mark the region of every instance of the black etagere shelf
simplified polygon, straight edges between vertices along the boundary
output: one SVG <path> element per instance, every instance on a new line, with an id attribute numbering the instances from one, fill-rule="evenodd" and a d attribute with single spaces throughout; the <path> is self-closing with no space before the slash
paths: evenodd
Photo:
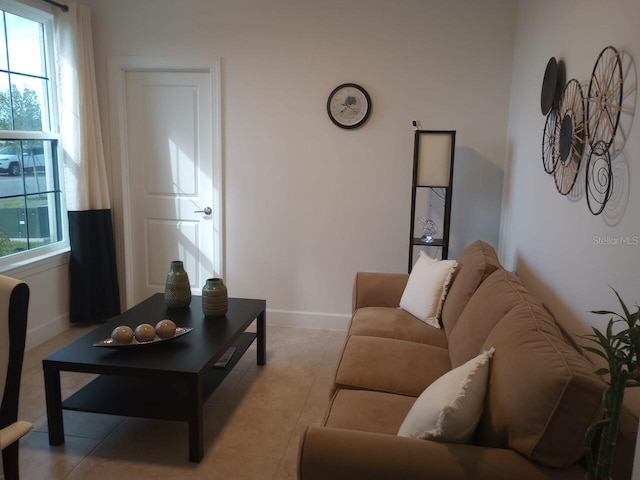
<path id="1" fill-rule="evenodd" d="M 413 269 L 414 247 L 437 247 L 441 249 L 441 259 L 448 259 L 449 248 L 452 190 L 456 131 L 450 130 L 415 130 L 414 142 L 413 176 L 412 185 L 411 216 L 409 248 L 408 273 Z M 419 237 L 415 237 L 416 215 L 416 204 L 417 194 L 420 189 L 440 190 L 443 194 L 444 206 L 443 223 L 439 238 L 435 238 L 430 242 L 426 242 Z"/>

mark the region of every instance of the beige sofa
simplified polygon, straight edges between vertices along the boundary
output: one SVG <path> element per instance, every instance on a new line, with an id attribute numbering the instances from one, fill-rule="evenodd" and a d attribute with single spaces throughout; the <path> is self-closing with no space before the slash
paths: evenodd
<path id="1" fill-rule="evenodd" d="M 299 478 L 303 480 L 330 479 L 421 479 L 512 479 L 585 478 L 582 463 L 584 430 L 601 416 L 601 395 L 605 386 L 601 379 L 593 374 L 595 369 L 539 302 L 531 296 L 519 278 L 501 267 L 493 247 L 479 241 L 468 247 L 461 255 L 442 310 L 442 329 L 431 327 L 398 307 L 408 276 L 403 274 L 357 273 L 353 295 L 353 317 L 336 372 L 331 401 L 323 425 L 309 427 L 302 439 L 299 456 Z M 434 380 L 493 346 L 496 350 L 491 362 L 485 405 L 471 444 L 442 443 L 396 436 L 399 428 L 416 399 Z M 618 446 L 622 457 L 616 479 L 630 478 L 632 445 Z"/>

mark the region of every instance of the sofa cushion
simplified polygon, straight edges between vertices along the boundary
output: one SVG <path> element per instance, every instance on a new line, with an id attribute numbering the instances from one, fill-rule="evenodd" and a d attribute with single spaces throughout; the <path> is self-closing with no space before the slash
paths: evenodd
<path id="1" fill-rule="evenodd" d="M 601 398 L 605 385 L 594 373 L 595 367 L 564 340 L 554 321 L 538 303 L 524 303 L 511 310 L 495 327 L 488 336 L 482 348 L 495 347 L 496 351 L 492 361 L 484 413 L 477 430 L 477 439 L 482 445 L 503 448 L 512 448 L 528 458 L 550 467 L 568 467 L 584 453 L 584 436 L 586 428 L 601 417 Z"/>
<path id="2" fill-rule="evenodd" d="M 415 397 L 366 390 L 338 389 L 332 398 L 329 407 L 324 423 L 326 427 L 331 427 L 395 435 L 415 401 Z"/>
<path id="3" fill-rule="evenodd" d="M 454 443 L 465 443 L 470 440 L 480 419 L 484 407 L 489 367 L 489 361 L 495 350 L 492 349 L 481 354 L 457 368 L 450 371 L 432 383 L 418 398 L 407 415 L 398 432 L 399 436 L 428 440 L 433 440 Z"/>
<path id="4" fill-rule="evenodd" d="M 409 341 L 367 336 L 348 336 L 337 369 L 335 379 L 335 387 L 367 389 L 417 397 L 432 382 L 450 370 L 449 356 L 446 349 Z"/>
<path id="5" fill-rule="evenodd" d="M 446 335 L 450 335 L 463 310 L 470 299 L 479 286 L 488 276 L 501 267 L 494 248 L 486 242 L 478 240 L 471 244 L 465 249 L 457 260 L 458 264 L 443 306 L 441 318 Z"/>
<path id="6" fill-rule="evenodd" d="M 449 353 L 453 369 L 478 355 L 487 336 L 502 317 L 513 308 L 525 301 L 535 302 L 526 289 L 519 278 L 514 274 L 503 269 L 499 269 L 493 273 L 480 285 L 467 304 L 449 337 Z"/>
<path id="7" fill-rule="evenodd" d="M 357 310 L 352 318 L 349 330 L 349 335 L 360 335 L 389 338 L 423 343 L 444 348 L 447 348 L 447 340 L 444 331 L 433 327 L 421 321 L 409 313 L 399 308 L 377 307 L 365 307 Z"/>
<path id="8" fill-rule="evenodd" d="M 400 307 L 433 327 L 440 328 L 439 318 L 446 293 L 457 263 L 453 260 L 440 260 L 434 259 L 423 253 L 413 267 L 406 286 L 400 301 Z"/>

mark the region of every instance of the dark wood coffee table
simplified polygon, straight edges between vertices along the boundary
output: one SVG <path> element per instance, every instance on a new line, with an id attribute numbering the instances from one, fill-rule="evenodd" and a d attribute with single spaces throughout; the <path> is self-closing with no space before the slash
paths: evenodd
<path id="1" fill-rule="evenodd" d="M 165 307 L 163 294 L 156 294 L 143 302 L 47 357 L 43 361 L 49 440 L 50 445 L 59 445 L 65 442 L 62 409 L 136 417 L 184 421 L 189 424 L 189 460 L 197 463 L 203 458 L 203 403 L 224 379 L 251 344 L 257 339 L 257 365 L 265 365 L 265 320 L 266 300 L 230 298 L 228 312 L 225 318 L 205 318 L 202 312 L 200 297 L 194 296 L 189 309 L 172 310 Z M 178 326 L 194 328 L 191 332 L 174 339 L 154 344 L 116 348 L 94 347 L 94 343 L 109 337 L 112 330 L 118 325 L 128 325 L 133 328 L 142 323 L 155 324 L 163 318 L 172 319 Z M 61 399 L 60 371 L 93 373 L 101 375 L 65 400 Z M 237 348 L 226 368 L 214 368 L 214 365 L 231 346 Z M 257 319 L 257 333 L 244 331 Z"/>

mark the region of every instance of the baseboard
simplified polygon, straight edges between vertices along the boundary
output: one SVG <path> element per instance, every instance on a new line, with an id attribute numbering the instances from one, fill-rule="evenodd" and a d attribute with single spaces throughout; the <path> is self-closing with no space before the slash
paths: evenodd
<path id="1" fill-rule="evenodd" d="M 69 329 L 69 319 L 68 314 L 63 314 L 43 324 L 31 329 L 27 329 L 26 338 L 25 351 L 26 351 Z"/>
<path id="2" fill-rule="evenodd" d="M 350 319 L 350 315 L 344 314 L 333 314 L 313 312 L 293 311 L 271 309 L 267 309 L 266 316 L 266 321 L 268 325 L 293 327 L 302 328 L 321 329 L 343 331 L 347 331 Z"/>

